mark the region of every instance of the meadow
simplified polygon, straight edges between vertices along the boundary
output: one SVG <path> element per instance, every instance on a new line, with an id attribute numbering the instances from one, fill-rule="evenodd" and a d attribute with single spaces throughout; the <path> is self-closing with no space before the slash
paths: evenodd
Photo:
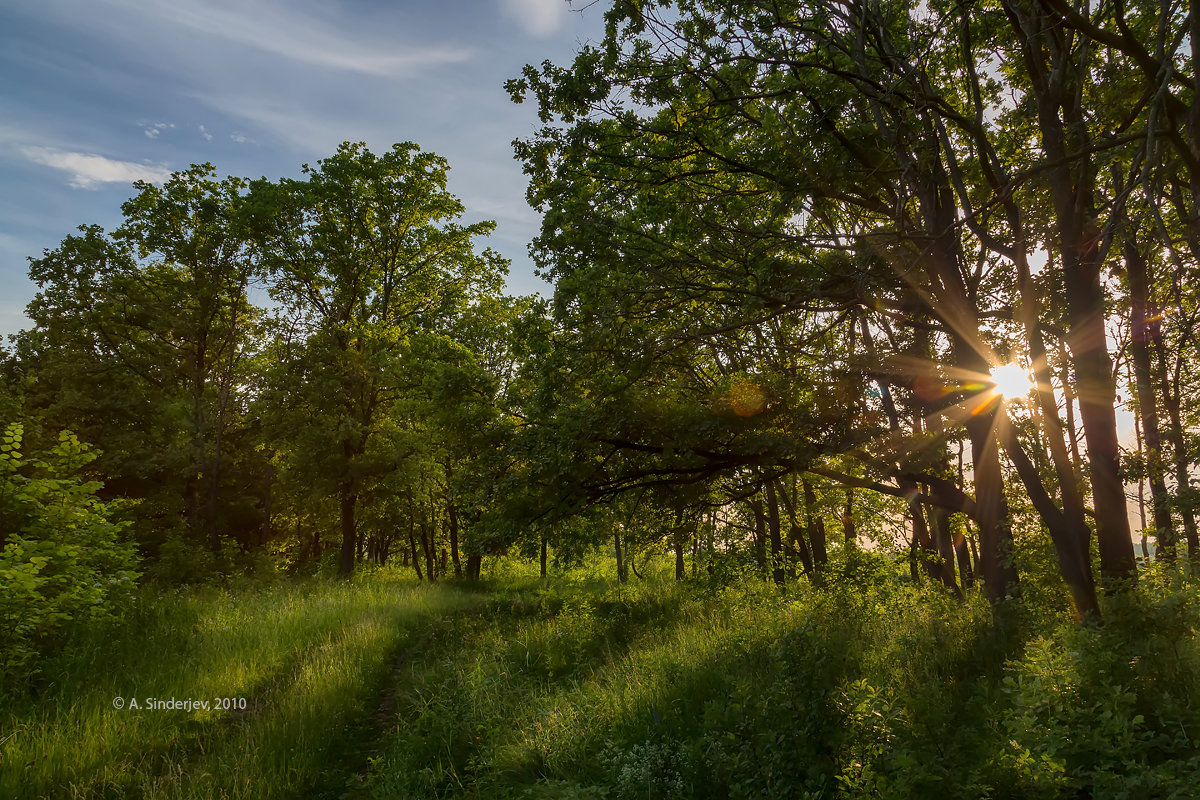
<path id="1" fill-rule="evenodd" d="M 644 580 L 620 584 L 605 561 L 542 580 L 522 561 L 501 561 L 482 583 L 418 584 L 387 569 L 367 570 L 350 581 L 313 578 L 143 594 L 131 619 L 48 665 L 26 696 L 0 711 L 0 796 L 18 798 L 403 798 L 1102 797 L 1193 797 L 1200 773 L 1200 593 L 1179 575 L 1149 574 L 1139 590 L 1108 602 L 1106 623 L 1084 627 L 1035 598 L 992 607 L 978 595 L 964 601 L 910 582 L 881 556 L 852 552 L 836 560 L 837 584 L 790 583 L 781 589 L 754 577 L 677 582 L 652 569 Z M 189 711 L 113 708 L 113 698 L 235 699 L 232 708 Z"/>

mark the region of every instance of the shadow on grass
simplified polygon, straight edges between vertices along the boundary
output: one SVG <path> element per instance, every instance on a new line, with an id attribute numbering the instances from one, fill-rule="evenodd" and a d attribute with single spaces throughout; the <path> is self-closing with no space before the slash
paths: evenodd
<path id="1" fill-rule="evenodd" d="M 994 702 L 1005 661 L 1019 648 L 1019 638 L 1005 626 L 992 626 L 989 610 L 964 611 L 953 603 L 904 616 L 898 603 L 878 607 L 848 593 L 808 592 L 797 602 L 759 590 L 748 598 L 717 597 L 709 603 L 691 602 L 682 591 L 664 598 L 635 597 L 628 601 L 584 591 L 531 608 L 529 596 L 490 605 L 490 615 L 452 632 L 453 639 L 407 675 L 393 734 L 362 792 L 373 797 L 790 797 L 871 794 L 884 782 L 902 779 L 915 796 L 934 796 L 951 784 L 957 764 L 977 756 L 971 746 L 958 747 L 973 702 L 981 693 Z M 900 613 L 891 629 L 879 630 L 879 617 Z M 975 746 L 995 745 L 993 736 L 975 736 Z M 967 780 L 958 796 L 969 796 L 979 787 Z M 913 769 L 912 763 L 943 761 L 933 769 Z"/>

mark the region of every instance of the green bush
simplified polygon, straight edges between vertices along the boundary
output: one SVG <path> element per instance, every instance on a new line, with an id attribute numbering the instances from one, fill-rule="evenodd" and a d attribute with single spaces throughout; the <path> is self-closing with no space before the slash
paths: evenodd
<path id="1" fill-rule="evenodd" d="M 67 431 L 46 453 L 22 454 L 23 425 L 14 423 L 5 428 L 0 446 L 0 679 L 0 689 L 11 687 L 17 674 L 34 675 L 38 657 L 62 642 L 72 627 L 98 623 L 115 618 L 129 599 L 139 573 L 135 569 L 136 557 L 131 545 L 120 541 L 119 534 L 124 524 L 112 521 L 113 507 L 95 497 L 102 484 L 78 478 L 78 471 L 97 456 Z"/>
<path id="2" fill-rule="evenodd" d="M 1028 643 L 1021 658 L 1008 663 L 1003 687 L 1011 705 L 1000 716 L 1009 746 L 999 758 L 1020 783 L 1026 797 L 1089 796 L 1099 798 L 1149 797 L 1192 798 L 1200 781 L 1200 658 L 1196 635 L 1200 625 L 1195 586 L 1154 586 L 1156 576 L 1148 575 L 1144 589 L 1109 599 L 1105 625 L 1063 625 L 1050 636 L 1039 637 Z"/>

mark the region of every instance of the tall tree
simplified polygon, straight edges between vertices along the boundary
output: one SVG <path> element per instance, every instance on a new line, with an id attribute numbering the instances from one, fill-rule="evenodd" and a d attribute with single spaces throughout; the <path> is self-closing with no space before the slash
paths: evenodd
<path id="1" fill-rule="evenodd" d="M 161 187 L 138 181 L 136 195 L 122 206 L 125 222 L 110 236 L 96 226 L 85 227 L 31 263 L 30 274 L 42 289 L 28 308 L 35 327 L 22 334 L 18 345 L 28 366 L 39 378 L 28 396 L 31 410 L 70 428 L 105 451 L 95 466 L 109 477 L 106 491 L 148 501 L 137 511 L 148 523 L 140 532 L 169 530 L 181 523 L 195 541 L 219 549 L 225 457 L 241 398 L 246 394 L 246 357 L 253 346 L 255 312 L 246 298 L 256 263 L 239 222 L 246 183 L 238 178 L 216 179 L 214 168 L 206 163 L 172 175 Z"/>
<path id="2" fill-rule="evenodd" d="M 406 448 L 387 421 L 387 411 L 420 381 L 418 341 L 442 334 L 472 296 L 498 292 L 507 263 L 491 250 L 475 251 L 475 238 L 491 233 L 495 223 L 458 224 L 465 207 L 446 190 L 447 161 L 410 143 L 396 144 L 389 152 L 376 156 L 362 144 L 344 143 L 333 156 L 305 169 L 306 179 L 256 183 L 252 189 L 258 241 L 272 274 L 271 294 L 281 305 L 279 324 L 290 338 L 281 355 L 279 398 L 288 408 L 304 410 L 295 435 L 306 444 L 300 457 L 316 462 L 338 499 L 341 536 L 339 572 L 346 576 L 353 570 L 358 543 L 357 505 L 367 483 L 395 470 Z"/>

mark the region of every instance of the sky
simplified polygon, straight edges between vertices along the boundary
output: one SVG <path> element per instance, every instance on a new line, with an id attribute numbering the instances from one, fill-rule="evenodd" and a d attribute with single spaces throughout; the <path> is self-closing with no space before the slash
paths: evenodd
<path id="1" fill-rule="evenodd" d="M 550 61 L 566 66 L 582 44 L 602 38 L 605 4 L 576 0 L 412 0 L 5 0 L 0 6 L 0 261 L 0 336 L 29 326 L 23 310 L 38 288 L 27 278 L 28 258 L 54 248 L 79 225 L 96 223 L 110 231 L 120 223 L 120 205 L 132 195 L 133 180 L 159 182 L 194 163 L 211 162 L 219 173 L 255 178 L 299 177 L 301 165 L 330 156 L 342 141 L 364 141 L 376 153 L 405 140 L 449 159 L 449 188 L 467 207 L 466 220 L 493 219 L 498 229 L 486 243 L 511 260 L 510 293 L 549 292 L 549 286 L 535 275 L 526 248 L 538 229 L 539 217 L 524 201 L 526 179 L 512 153 L 511 140 L 530 136 L 539 127 L 535 103 L 514 104 L 502 87 L 526 65 Z"/>

